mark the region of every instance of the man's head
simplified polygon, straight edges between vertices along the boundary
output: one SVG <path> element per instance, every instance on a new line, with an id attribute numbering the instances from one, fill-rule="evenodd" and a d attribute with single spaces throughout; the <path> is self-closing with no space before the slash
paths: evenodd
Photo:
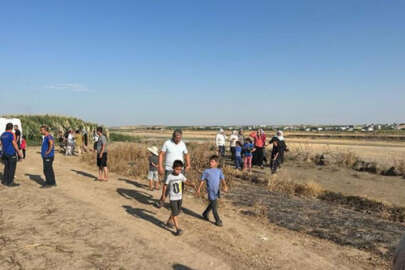
<path id="1" fill-rule="evenodd" d="M 49 131 L 49 127 L 45 125 L 42 125 L 40 128 L 40 133 L 43 135 L 47 135 Z"/>
<path id="2" fill-rule="evenodd" d="M 6 126 L 6 131 L 11 131 L 13 128 L 13 124 L 11 123 L 7 123 Z"/>
<path id="3" fill-rule="evenodd" d="M 14 130 L 18 130 L 18 125 L 14 125 Z"/>
<path id="4" fill-rule="evenodd" d="M 224 132 L 224 131 L 221 127 L 219 130 L 220 135 L 221 134 L 225 133 Z"/>
<path id="5" fill-rule="evenodd" d="M 218 155 L 212 155 L 209 159 L 209 164 L 210 168 L 216 168 L 218 167 L 218 163 L 219 159 Z"/>
<path id="6" fill-rule="evenodd" d="M 181 173 L 184 166 L 184 163 L 180 160 L 175 160 L 173 164 L 173 174 L 175 175 L 179 175 Z"/>
<path id="7" fill-rule="evenodd" d="M 182 131 L 181 129 L 178 129 L 174 130 L 172 137 L 172 139 L 177 145 L 182 139 Z"/>
<path id="8" fill-rule="evenodd" d="M 102 135 L 103 129 L 102 127 L 97 127 L 97 133 L 100 137 Z"/>

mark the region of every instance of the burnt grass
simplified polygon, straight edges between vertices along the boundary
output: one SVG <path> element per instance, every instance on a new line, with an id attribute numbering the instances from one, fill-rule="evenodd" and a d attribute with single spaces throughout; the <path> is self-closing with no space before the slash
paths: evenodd
<path id="1" fill-rule="evenodd" d="M 269 222 L 285 228 L 329 240 L 341 245 L 346 245 L 371 252 L 387 260 L 391 258 L 397 243 L 405 231 L 405 225 L 403 221 L 403 209 L 388 206 L 359 197 L 352 196 L 346 197 L 338 193 L 326 192 L 317 198 L 300 197 L 268 191 L 267 186 L 245 181 L 239 179 L 233 183 L 232 191 L 226 197 L 237 207 L 243 209 L 240 213 L 251 216 L 268 218 Z"/>

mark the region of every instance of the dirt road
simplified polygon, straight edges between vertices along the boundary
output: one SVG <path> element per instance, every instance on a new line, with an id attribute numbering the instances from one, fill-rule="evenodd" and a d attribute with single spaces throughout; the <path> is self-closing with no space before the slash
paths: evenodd
<path id="1" fill-rule="evenodd" d="M 185 234 L 177 238 L 164 224 L 169 215 L 169 209 L 157 209 L 152 205 L 159 196 L 159 191 L 150 192 L 147 188 L 145 179 L 129 179 L 113 173 L 108 183 L 93 181 L 97 168 L 87 166 L 76 157 L 65 157 L 58 154 L 54 165 L 58 187 L 50 189 L 41 189 L 39 185 L 43 184 L 42 163 L 37 149 L 31 148 L 28 152 L 28 159 L 18 164 L 16 180 L 21 186 L 14 188 L 0 187 L 0 269 L 323 269 L 384 269 L 383 263 L 369 253 L 349 247 L 340 246 L 331 242 L 281 228 L 269 223 L 266 219 L 253 218 L 239 214 L 242 209 L 229 202 L 225 196 L 220 205 L 220 211 L 225 227 L 219 228 L 199 218 L 200 213 L 204 210 L 205 203 L 188 192 L 184 197 L 184 210 L 179 219 Z"/>

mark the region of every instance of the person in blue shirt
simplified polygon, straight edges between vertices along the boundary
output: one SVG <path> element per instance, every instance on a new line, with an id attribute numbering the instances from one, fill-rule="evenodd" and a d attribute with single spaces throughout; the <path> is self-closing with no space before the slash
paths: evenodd
<path id="1" fill-rule="evenodd" d="M 18 186 L 18 184 L 14 183 L 14 179 L 17 163 L 17 156 L 22 157 L 21 153 L 17 144 L 15 134 L 12 132 L 13 128 L 13 123 L 7 123 L 5 132 L 1 136 L 2 154 L 2 158 L 4 162 L 4 173 L 2 181 L 2 184 L 11 187 Z"/>
<path id="2" fill-rule="evenodd" d="M 249 170 L 250 173 L 252 166 L 252 160 L 253 154 L 251 153 L 255 151 L 254 146 L 251 139 L 249 138 L 247 138 L 245 143 L 243 146 L 243 154 L 244 166 L 243 170 Z"/>
<path id="3" fill-rule="evenodd" d="M 42 143 L 41 150 L 41 155 L 43 159 L 43 171 L 45 175 L 46 180 L 44 186 L 43 184 L 43 188 L 49 188 L 55 186 L 56 186 L 55 177 L 53 168 L 54 154 L 54 140 L 53 136 L 49 134 L 49 129 L 48 127 L 44 125 L 45 126 L 41 126 L 40 131 L 44 138 Z"/>
<path id="4" fill-rule="evenodd" d="M 234 149 L 235 157 L 235 168 L 238 169 L 242 169 L 243 165 L 242 156 L 242 145 L 240 141 L 237 141 L 236 144 L 235 151 Z"/>
<path id="5" fill-rule="evenodd" d="M 215 225 L 219 226 L 223 226 L 222 222 L 218 214 L 218 204 L 217 200 L 220 196 L 220 187 L 221 181 L 225 193 L 228 189 L 225 180 L 222 170 L 218 168 L 218 162 L 219 158 L 216 154 L 210 157 L 209 162 L 210 168 L 205 170 L 202 175 L 200 184 L 197 191 L 197 196 L 200 196 L 200 191 L 205 182 L 207 186 L 208 197 L 209 201 L 209 205 L 203 213 L 202 216 L 205 220 L 209 221 L 208 213 L 212 210 L 215 220 L 216 220 Z"/>

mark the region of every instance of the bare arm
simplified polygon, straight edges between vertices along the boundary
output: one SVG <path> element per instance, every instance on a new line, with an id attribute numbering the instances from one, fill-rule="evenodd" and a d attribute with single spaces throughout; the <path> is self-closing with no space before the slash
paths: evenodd
<path id="1" fill-rule="evenodd" d="M 19 157 L 23 157 L 22 156 L 19 150 L 16 140 L 13 140 L 12 145 L 13 143 L 13 146 Z"/>
<path id="2" fill-rule="evenodd" d="M 49 140 L 48 143 L 48 149 L 45 154 L 47 155 L 45 156 L 49 155 L 50 151 L 51 152 L 54 142 L 53 140 Z"/>
<path id="3" fill-rule="evenodd" d="M 185 154 L 186 165 L 185 170 L 189 170 L 191 166 L 190 159 L 190 155 L 189 154 Z"/>
<path id="4" fill-rule="evenodd" d="M 197 196 L 200 196 L 200 191 L 203 186 L 205 182 L 203 181 L 201 181 L 199 186 L 197 190 Z"/>
<path id="5" fill-rule="evenodd" d="M 221 180 L 223 189 L 224 192 L 228 192 L 228 187 L 226 183 L 225 179 L 222 179 L 222 182 Z"/>
<path id="6" fill-rule="evenodd" d="M 165 154 L 165 152 L 161 151 L 159 155 L 159 172 L 162 176 L 164 174 L 163 161 Z"/>
<path id="7" fill-rule="evenodd" d="M 162 200 L 165 201 L 166 197 L 167 184 L 166 183 L 163 187 L 162 192 Z"/>

